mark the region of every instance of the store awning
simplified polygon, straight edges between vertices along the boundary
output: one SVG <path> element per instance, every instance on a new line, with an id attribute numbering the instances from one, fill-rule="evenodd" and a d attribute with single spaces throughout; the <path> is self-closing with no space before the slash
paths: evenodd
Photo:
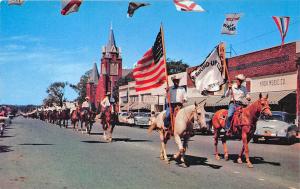
<path id="1" fill-rule="evenodd" d="M 264 97 L 267 93 L 268 95 L 269 104 L 279 104 L 280 101 L 284 98 L 290 94 L 296 94 L 296 91 L 294 90 L 288 90 L 284 91 L 275 91 L 264 93 L 262 93 L 262 94 Z M 260 93 L 250 93 L 251 100 L 252 102 L 258 99 Z"/>
<path id="2" fill-rule="evenodd" d="M 195 103 L 196 102 L 200 102 L 204 100 L 206 100 L 206 106 L 212 107 L 210 106 L 216 106 L 217 102 L 218 103 L 221 99 L 222 101 L 221 96 L 204 96 L 202 97 L 196 97 L 188 98 L 188 102 L 187 105 L 191 105 Z"/>
<path id="3" fill-rule="evenodd" d="M 144 109 L 151 110 L 151 105 L 149 104 L 147 104 L 143 102 L 134 102 L 130 107 L 131 110 L 135 110 Z"/>
<path id="4" fill-rule="evenodd" d="M 221 96 L 208 96 L 206 97 L 197 97 L 189 98 L 188 101 L 187 105 L 189 105 L 194 104 L 195 100 L 196 102 L 200 102 L 205 99 L 206 99 L 206 106 L 210 107 L 219 106 L 226 106 L 228 105 L 230 101 L 230 97 L 221 98 Z M 268 94 L 269 104 L 279 104 L 280 101 L 288 95 L 291 94 L 296 94 L 296 91 L 294 90 L 288 90 L 284 91 L 274 91 L 266 93 L 262 93 L 263 97 L 264 96 L 267 94 Z M 256 101 L 259 97 L 259 92 L 255 93 L 249 93 L 251 99 L 251 103 L 252 102 Z M 245 100 L 244 104 L 248 104 L 247 100 Z"/>
<path id="5" fill-rule="evenodd" d="M 121 106 L 121 111 L 127 111 L 132 108 L 130 107 L 134 104 L 132 103 L 129 103 L 125 104 L 122 108 Z"/>

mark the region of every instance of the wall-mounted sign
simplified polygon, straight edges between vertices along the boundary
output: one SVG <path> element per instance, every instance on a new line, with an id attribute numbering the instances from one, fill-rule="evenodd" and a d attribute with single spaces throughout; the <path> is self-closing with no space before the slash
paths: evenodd
<path id="1" fill-rule="evenodd" d="M 297 75 L 295 72 L 294 74 L 278 76 L 265 78 L 257 79 L 251 79 L 250 82 L 251 82 L 250 87 L 250 91 L 253 92 L 261 92 L 276 91 L 289 90 L 293 90 L 297 89 Z"/>

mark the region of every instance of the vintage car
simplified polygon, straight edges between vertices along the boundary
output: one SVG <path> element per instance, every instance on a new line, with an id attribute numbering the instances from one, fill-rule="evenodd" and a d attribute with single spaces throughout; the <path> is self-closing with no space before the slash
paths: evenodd
<path id="1" fill-rule="evenodd" d="M 118 118 L 119 124 L 126 125 L 130 125 L 134 124 L 134 120 L 133 118 L 134 116 L 127 112 L 120 112 L 118 116 Z"/>
<path id="2" fill-rule="evenodd" d="M 150 125 L 150 121 L 151 113 L 145 112 L 141 112 L 137 113 L 134 117 L 134 124 L 141 127 L 142 128 L 144 126 L 148 126 Z"/>
<path id="3" fill-rule="evenodd" d="M 201 131 L 200 126 L 198 123 L 194 122 L 193 130 L 197 133 L 198 132 L 205 134 L 212 134 L 213 132 L 212 121 L 211 121 L 214 114 L 213 112 L 206 112 L 205 115 L 205 117 L 207 129 L 203 130 L 203 128 Z"/>
<path id="4" fill-rule="evenodd" d="M 264 116 L 260 117 L 257 123 L 257 127 L 255 133 L 254 132 L 253 142 L 257 143 L 259 140 L 259 138 L 264 138 L 266 141 L 270 139 L 276 138 L 286 142 L 290 144 L 294 143 L 298 132 L 297 126 L 294 123 L 294 117 L 290 114 L 286 112 L 276 111 L 272 111 L 272 116 L 268 117 L 264 117 Z"/>

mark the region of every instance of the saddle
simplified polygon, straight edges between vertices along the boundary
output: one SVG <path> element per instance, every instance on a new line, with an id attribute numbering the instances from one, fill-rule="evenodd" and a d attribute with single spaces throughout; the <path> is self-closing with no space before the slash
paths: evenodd
<path id="1" fill-rule="evenodd" d="M 239 107 L 237 108 L 236 109 L 236 110 L 234 114 L 231 122 L 230 129 L 231 131 L 232 129 L 233 133 L 237 133 L 239 127 L 240 128 L 243 124 L 242 125 L 243 118 L 242 120 L 243 107 Z"/>

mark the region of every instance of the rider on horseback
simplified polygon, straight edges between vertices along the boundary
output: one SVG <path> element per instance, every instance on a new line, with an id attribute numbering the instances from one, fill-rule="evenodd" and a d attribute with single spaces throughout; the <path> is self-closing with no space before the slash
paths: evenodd
<path id="1" fill-rule="evenodd" d="M 174 117 L 175 107 L 176 109 L 180 109 L 183 107 L 183 103 L 187 101 L 187 97 L 185 88 L 184 87 L 180 87 L 179 84 L 181 78 L 174 76 L 170 79 L 172 79 L 174 86 L 169 89 L 170 95 L 171 106 L 172 114 Z M 166 117 L 164 121 L 164 128 L 167 129 L 170 127 L 171 117 L 170 118 L 171 113 L 170 111 L 169 104 L 167 104 L 166 115 Z M 168 91 L 167 92 L 168 94 Z"/>
<path id="2" fill-rule="evenodd" d="M 91 99 L 87 96 L 86 98 L 85 96 L 85 100 L 82 104 L 81 109 L 82 107 L 82 112 L 85 111 L 90 112 L 91 110 L 91 104 L 89 100 Z"/>
<path id="3" fill-rule="evenodd" d="M 228 107 L 228 116 L 225 128 L 225 130 L 230 137 L 231 134 L 230 130 L 231 132 L 230 126 L 231 128 L 231 123 L 233 116 L 235 112 L 238 107 L 242 107 L 244 104 L 243 102 L 245 98 L 249 101 L 251 100 L 246 87 L 241 84 L 246 80 L 245 76 L 242 74 L 238 74 L 238 75 L 234 77 L 237 79 L 235 84 L 229 83 L 228 88 L 229 89 L 225 92 L 225 96 L 227 97 L 231 95 L 231 99 L 229 104 Z M 232 95 L 231 93 L 230 91 L 232 91 Z"/>
<path id="4" fill-rule="evenodd" d="M 111 106 L 115 101 L 113 97 L 110 97 L 110 94 L 112 93 L 108 92 L 107 92 L 105 97 L 104 98 L 101 102 L 102 112 L 100 116 L 100 119 L 103 120 L 104 115 L 105 117 L 105 112 L 109 111 L 109 110 Z M 113 105 L 111 111 L 112 112 L 114 112 Z"/>

